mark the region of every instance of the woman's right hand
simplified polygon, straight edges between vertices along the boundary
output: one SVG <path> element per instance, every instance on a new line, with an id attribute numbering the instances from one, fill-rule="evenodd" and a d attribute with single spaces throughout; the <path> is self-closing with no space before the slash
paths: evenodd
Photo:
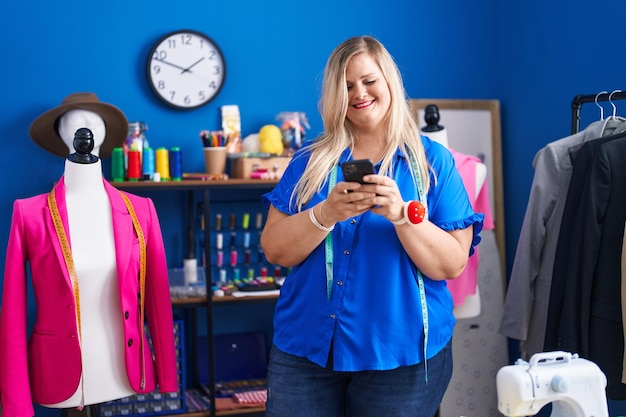
<path id="1" fill-rule="evenodd" d="M 356 182 L 338 182 L 326 199 L 319 204 L 320 206 L 315 212 L 316 214 L 321 213 L 319 220 L 326 226 L 334 225 L 334 224 L 359 215 L 370 209 L 373 205 L 372 198 L 376 197 L 376 193 L 359 190 L 363 186 Z"/>

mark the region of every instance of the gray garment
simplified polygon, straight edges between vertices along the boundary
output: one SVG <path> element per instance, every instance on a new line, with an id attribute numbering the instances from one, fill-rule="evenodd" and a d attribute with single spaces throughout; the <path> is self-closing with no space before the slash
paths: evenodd
<path id="1" fill-rule="evenodd" d="M 582 131 L 550 143 L 540 150 L 534 157 L 533 164 L 535 171 L 509 282 L 499 333 L 520 341 L 521 358 L 528 360 L 535 353 L 543 351 L 547 316 L 554 261 L 563 213 L 572 172 L 571 152 L 579 148 L 584 142 L 612 134 L 616 125 L 625 119 L 620 119 L 607 123 L 607 119 L 594 122 Z"/>

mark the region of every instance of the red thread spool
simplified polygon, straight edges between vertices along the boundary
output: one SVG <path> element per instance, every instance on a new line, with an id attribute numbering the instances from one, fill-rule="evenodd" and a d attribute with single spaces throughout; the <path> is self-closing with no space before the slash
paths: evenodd
<path id="1" fill-rule="evenodd" d="M 141 157 L 141 151 L 129 150 L 128 153 L 128 174 L 127 176 L 129 181 L 137 181 L 141 178 L 142 174 Z"/>

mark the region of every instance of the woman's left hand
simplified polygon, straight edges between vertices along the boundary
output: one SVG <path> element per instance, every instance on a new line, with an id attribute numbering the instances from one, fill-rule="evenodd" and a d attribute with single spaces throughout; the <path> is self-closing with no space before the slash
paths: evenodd
<path id="1" fill-rule="evenodd" d="M 359 191 L 372 192 L 377 195 L 368 199 L 372 206 L 370 211 L 378 215 L 384 216 L 390 221 L 397 221 L 403 218 L 404 214 L 404 201 L 400 193 L 396 183 L 392 178 L 382 175 L 371 174 L 364 177 L 363 181 L 367 183 L 360 186 Z"/>

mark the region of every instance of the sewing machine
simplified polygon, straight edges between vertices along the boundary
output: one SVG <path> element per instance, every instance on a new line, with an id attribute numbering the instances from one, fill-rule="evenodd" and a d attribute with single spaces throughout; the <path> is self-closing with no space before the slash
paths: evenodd
<path id="1" fill-rule="evenodd" d="M 534 416 L 546 405 L 553 402 L 551 417 L 609 417 L 605 388 L 607 383 L 606 377 L 596 364 L 577 355 L 560 351 L 538 353 L 532 356 L 529 362 L 518 359 L 515 364 L 503 367 L 497 372 L 497 384 L 498 410 L 506 416 Z"/>

